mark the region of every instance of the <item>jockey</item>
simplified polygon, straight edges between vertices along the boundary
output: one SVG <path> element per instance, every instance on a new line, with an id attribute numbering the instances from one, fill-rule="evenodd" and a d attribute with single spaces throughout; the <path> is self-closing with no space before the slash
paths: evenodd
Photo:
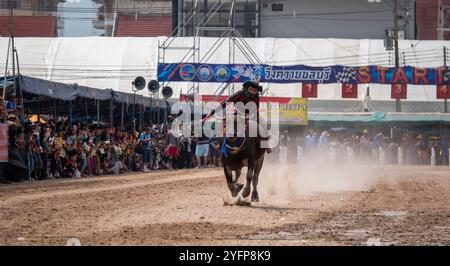
<path id="1" fill-rule="evenodd" d="M 259 126 L 259 130 L 267 133 L 266 129 L 265 122 L 262 118 L 259 118 L 259 108 L 260 98 L 259 94 L 262 90 L 262 86 L 260 86 L 258 82 L 253 80 L 250 80 L 243 83 L 241 90 L 228 97 L 227 99 L 220 104 L 221 109 L 225 109 L 227 103 L 233 103 L 242 102 L 244 105 L 250 102 L 255 102 L 257 109 L 257 116 L 250 119 L 259 120 L 260 125 Z M 214 109 L 202 120 L 205 121 L 209 118 L 214 115 L 214 113 L 218 110 Z M 267 149 L 267 153 L 271 153 L 271 148 Z M 263 135 L 269 135 L 265 134 Z"/>
<path id="2" fill-rule="evenodd" d="M 250 102 L 254 102 L 256 105 L 258 110 L 259 108 L 259 100 L 260 102 L 259 94 L 258 92 L 262 91 L 262 87 L 259 85 L 257 81 L 246 81 L 242 86 L 242 90 L 239 91 L 230 96 L 224 101 L 220 104 L 222 109 L 225 109 L 227 103 L 233 103 L 242 102 L 244 105 Z M 205 117 L 204 120 L 206 120 L 212 116 L 216 112 L 216 108 L 210 112 L 210 114 Z"/>

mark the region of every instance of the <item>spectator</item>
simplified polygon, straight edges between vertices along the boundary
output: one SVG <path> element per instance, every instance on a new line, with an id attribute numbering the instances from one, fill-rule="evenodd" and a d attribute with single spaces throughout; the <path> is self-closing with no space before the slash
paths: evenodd
<path id="1" fill-rule="evenodd" d="M 361 151 L 362 158 L 364 163 L 368 163 L 371 157 L 370 140 L 369 132 L 367 129 L 363 129 L 363 134 L 360 139 Z"/>
<path id="2" fill-rule="evenodd" d="M 196 146 L 196 150 L 195 154 L 197 158 L 197 167 L 195 168 L 202 168 L 206 167 L 207 163 L 207 158 L 209 150 L 209 140 L 207 137 L 203 136 L 198 138 L 197 139 Z"/>
<path id="3" fill-rule="evenodd" d="M 170 130 L 167 134 L 166 142 L 168 143 L 166 152 L 168 159 L 169 170 L 174 170 L 175 161 L 178 159 L 179 155 L 178 144 L 179 146 L 179 134 L 172 130 Z"/>
<path id="4" fill-rule="evenodd" d="M 309 130 L 309 132 L 305 138 L 305 154 L 311 154 L 315 147 L 315 137 L 314 132 L 313 130 Z"/>
<path id="5" fill-rule="evenodd" d="M 380 162 L 379 157 L 380 159 L 380 150 L 382 147 L 382 142 L 383 134 L 380 132 L 374 137 L 372 141 L 373 153 L 373 161 L 377 164 L 381 163 Z"/>
<path id="6" fill-rule="evenodd" d="M 417 135 L 417 141 L 415 145 L 418 162 L 419 164 L 423 165 L 428 164 L 429 156 L 429 149 L 427 141 L 425 136 L 421 133 Z"/>
<path id="7" fill-rule="evenodd" d="M 151 149 L 152 151 L 152 145 L 151 140 L 152 142 L 152 137 L 150 128 L 147 128 L 146 131 L 141 133 L 140 138 L 139 138 L 142 145 L 143 153 L 144 172 L 148 172 L 149 171 L 148 167 L 152 168 L 153 167 L 149 164 L 152 160 L 152 154 Z"/>
<path id="8" fill-rule="evenodd" d="M 210 152 L 210 159 L 211 167 L 216 167 L 220 166 L 220 143 L 218 138 L 216 137 L 212 137 L 210 141 L 209 154 Z"/>
<path id="9" fill-rule="evenodd" d="M 9 112 L 11 112 L 11 111 L 15 112 L 16 108 L 16 96 L 13 92 L 9 97 L 9 99 L 7 103 L 7 107 L 6 107 Z"/>
<path id="10" fill-rule="evenodd" d="M 440 136 L 440 138 L 439 142 L 437 146 L 438 152 L 438 157 L 436 157 L 436 161 L 438 165 L 448 165 L 449 163 L 449 159 L 448 155 L 449 149 L 449 143 L 446 137 L 444 136 Z"/>
<path id="11" fill-rule="evenodd" d="M 323 152 L 325 152 L 329 147 L 328 137 L 330 136 L 328 132 L 327 131 L 323 131 L 320 136 L 318 141 L 319 149 Z"/>
<path id="12" fill-rule="evenodd" d="M 179 167 L 182 168 L 191 168 L 192 166 L 192 162 L 191 143 L 192 141 L 190 137 L 181 137 L 180 140 L 179 145 L 180 149 L 180 154 Z"/>

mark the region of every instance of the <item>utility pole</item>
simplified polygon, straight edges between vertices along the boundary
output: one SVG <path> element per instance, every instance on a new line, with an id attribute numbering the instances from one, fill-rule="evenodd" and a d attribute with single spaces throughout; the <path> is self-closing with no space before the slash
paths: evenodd
<path id="1" fill-rule="evenodd" d="M 444 9 L 442 4 L 442 0 L 439 0 L 438 9 L 438 40 L 443 40 L 445 24 L 445 16 Z"/>
<path id="2" fill-rule="evenodd" d="M 445 37 L 445 32 L 449 32 L 450 30 L 446 23 L 446 14 L 448 9 L 449 11 L 450 7 L 450 6 L 446 5 L 443 5 L 442 0 L 440 0 L 438 6 L 438 14 L 437 33 L 437 39 L 440 40 L 444 40 L 446 36 Z"/>
<path id="3" fill-rule="evenodd" d="M 13 77 L 15 77 L 15 58 L 14 54 L 15 46 L 14 42 L 13 23 L 13 8 L 11 3 L 10 8 L 9 25 L 9 29 L 12 45 L 11 53 L 12 59 L 12 65 Z M 16 86 L 14 81 L 14 92 L 16 95 Z"/>
<path id="4" fill-rule="evenodd" d="M 447 57 L 446 59 L 447 53 L 447 48 L 445 45 L 443 48 L 444 64 L 445 68 L 447 65 Z M 444 108 L 444 112 L 446 113 L 448 112 L 447 97 L 445 97 L 444 102 L 445 103 Z"/>
<path id="5" fill-rule="evenodd" d="M 399 18 L 398 9 L 398 0 L 395 0 L 394 3 L 394 36 L 395 56 L 395 64 L 396 72 L 399 68 L 399 52 L 398 33 L 398 16 Z M 401 106 L 400 99 L 396 99 L 396 112 L 401 112 Z"/>

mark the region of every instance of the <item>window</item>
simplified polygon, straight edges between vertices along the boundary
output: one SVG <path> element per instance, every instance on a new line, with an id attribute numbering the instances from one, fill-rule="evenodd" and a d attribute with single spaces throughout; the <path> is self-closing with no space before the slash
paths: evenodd
<path id="1" fill-rule="evenodd" d="M 37 11 L 50 11 L 50 7 L 47 2 L 48 1 L 43 0 L 39 0 L 38 2 Z"/>
<path id="2" fill-rule="evenodd" d="M 272 11 L 278 12 L 283 11 L 283 4 L 279 3 L 273 3 L 272 6 Z"/>
<path id="3" fill-rule="evenodd" d="M 0 8 L 3 9 L 16 8 L 20 8 L 21 6 L 21 1 L 19 0 L 7 0 L 3 1 L 3 0 L 0 3 L 1 3 Z"/>

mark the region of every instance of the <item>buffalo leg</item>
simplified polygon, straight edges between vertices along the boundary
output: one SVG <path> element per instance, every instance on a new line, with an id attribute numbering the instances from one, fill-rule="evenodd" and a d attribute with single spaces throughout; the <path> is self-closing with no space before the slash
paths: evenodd
<path id="1" fill-rule="evenodd" d="M 259 178 L 259 174 L 262 168 L 264 157 L 265 156 L 261 156 L 256 162 L 255 165 L 255 169 L 254 174 L 252 180 L 252 184 L 253 188 L 251 200 L 254 202 L 259 202 L 259 198 L 257 190 L 257 187 Z"/>
<path id="2" fill-rule="evenodd" d="M 233 181 L 232 170 L 228 167 L 224 167 L 224 173 L 226 178 L 228 189 L 230 190 L 232 197 L 236 197 L 237 195 L 236 191 L 235 184 Z"/>
<path id="3" fill-rule="evenodd" d="M 239 178 L 241 174 L 242 169 L 239 169 L 235 170 L 235 177 L 233 181 L 234 183 L 236 196 L 238 194 L 243 187 L 244 185 L 240 183 L 238 183 Z"/>
<path id="4" fill-rule="evenodd" d="M 241 176 L 241 170 L 243 169 L 238 169 L 236 170 L 235 171 L 235 177 L 233 181 L 236 182 L 240 181 L 239 180 L 240 174 Z"/>
<path id="5" fill-rule="evenodd" d="M 249 158 L 247 175 L 246 176 L 246 184 L 243 190 L 242 196 L 245 198 L 249 196 L 251 189 L 251 185 L 254 169 L 254 160 Z"/>

